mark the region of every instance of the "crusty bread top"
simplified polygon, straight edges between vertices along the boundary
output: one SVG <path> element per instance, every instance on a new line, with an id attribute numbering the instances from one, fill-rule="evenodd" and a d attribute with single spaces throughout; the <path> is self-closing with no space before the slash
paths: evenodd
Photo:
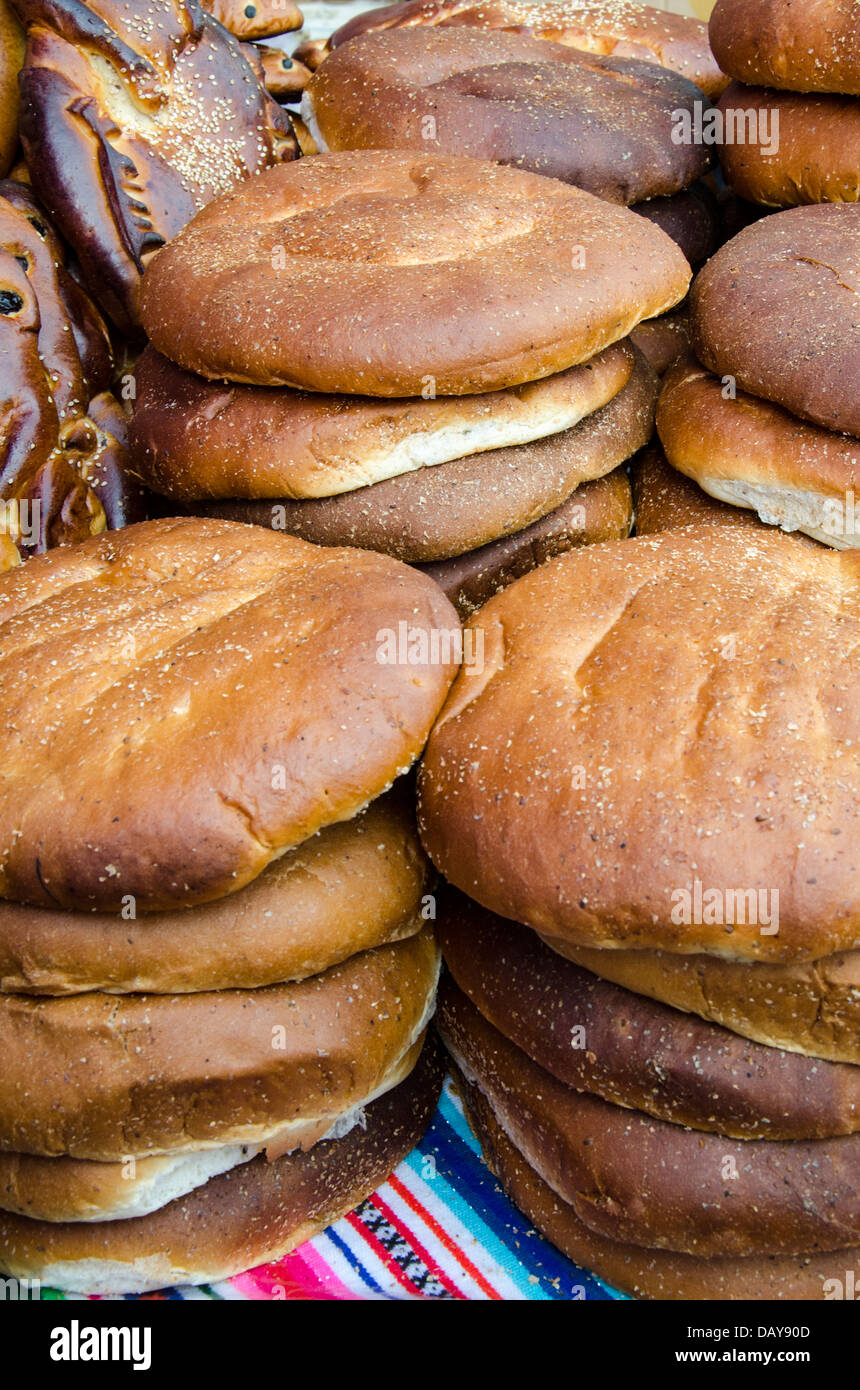
<path id="1" fill-rule="evenodd" d="M 723 71 L 744 82 L 793 91 L 860 94 L 860 29 L 857 0 L 717 0 L 709 24 L 710 44 Z"/>
<path id="2" fill-rule="evenodd" d="M 315 73 L 304 94 L 302 112 L 321 150 L 408 149 L 418 152 L 473 155 L 562 180 L 615 203 L 629 204 L 679 192 L 707 171 L 713 150 L 701 142 L 680 142 L 673 136 L 678 115 L 703 106 L 703 94 L 692 82 L 646 61 L 581 53 L 573 48 L 522 35 L 471 28 L 412 28 L 369 34 L 337 49 Z"/>
<path id="3" fill-rule="evenodd" d="M 457 615 L 432 581 L 383 556 L 317 547 L 228 522 L 172 519 L 141 524 L 34 560 L 0 577 L 0 698 L 6 715 L 0 739 L 0 896 L 43 906 L 121 911 L 133 899 L 138 912 L 207 901 L 243 887 L 274 859 L 326 825 L 349 819 L 384 790 L 418 755 L 456 669 L 456 641 L 429 641 L 434 630 L 459 634 Z M 380 661 L 380 632 L 402 623 L 425 637 L 424 665 Z"/>
<path id="4" fill-rule="evenodd" d="M 827 428 L 860 436 L 860 208 L 846 204 L 825 204 L 792 209 L 757 221 L 720 249 L 697 276 L 690 294 L 692 341 L 698 359 L 718 375 L 735 377 L 737 386 Z"/>
<path id="5" fill-rule="evenodd" d="M 523 0 L 487 0 L 487 4 L 471 0 L 410 0 L 368 10 L 347 22 L 331 36 L 332 49 L 363 33 L 385 28 L 416 25 L 459 25 L 503 29 L 559 42 L 587 52 L 643 59 L 663 66 L 694 81 L 709 97 L 720 93 L 726 80 L 710 51 L 706 26 L 702 22 L 631 0 Z"/>
<path id="6" fill-rule="evenodd" d="M 467 158 L 364 151 L 306 158 L 272 170 L 207 208 L 152 260 L 143 282 L 143 320 L 155 347 L 180 365 L 206 376 L 327 391 L 388 396 L 468 394 L 518 385 L 586 360 L 627 334 L 639 321 L 674 306 L 685 294 L 691 272 L 682 254 L 666 235 L 643 219 L 553 180 Z"/>
<path id="7" fill-rule="evenodd" d="M 777 532 L 754 532 L 717 525 L 586 547 L 557 558 L 492 599 L 471 621 L 483 634 L 484 665 L 463 670 L 432 733 L 422 767 L 419 826 L 428 852 L 449 881 L 493 910 L 556 937 L 594 946 L 647 946 L 745 959 L 810 959 L 860 944 L 860 677 L 853 653 L 860 639 L 860 554 L 807 546 Z"/>

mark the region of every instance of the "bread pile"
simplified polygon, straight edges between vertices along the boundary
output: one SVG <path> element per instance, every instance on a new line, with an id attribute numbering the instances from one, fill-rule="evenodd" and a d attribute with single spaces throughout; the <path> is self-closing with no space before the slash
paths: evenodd
<path id="1" fill-rule="evenodd" d="M 860 1263 L 860 1079 L 856 1009 L 860 973 L 860 755 L 860 690 L 851 652 L 860 636 L 860 559 L 764 530 L 717 525 L 590 547 L 563 556 L 507 588 L 472 618 L 489 656 L 480 674 L 464 666 L 432 733 L 421 771 L 419 824 L 425 847 L 456 891 L 440 907 L 441 941 L 449 971 L 438 1018 L 474 1127 L 502 1184 L 535 1225 L 576 1261 L 630 1294 L 653 1298 L 822 1298 L 827 1280 L 845 1281 Z"/>
<path id="2" fill-rule="evenodd" d="M 690 296 L 692 343 L 696 356 L 676 363 L 665 380 L 657 411 L 657 428 L 669 462 L 717 499 L 755 511 L 762 522 L 803 533 L 840 550 L 860 544 L 860 209 L 843 204 L 820 204 L 780 212 L 751 225 L 718 252 L 696 278 Z"/>
<path id="3" fill-rule="evenodd" d="M 855 0 L 717 0 L 710 22 L 710 42 L 721 68 L 735 79 L 718 103 L 726 131 L 719 156 L 729 184 L 747 200 L 778 207 L 825 202 L 857 202 L 860 197 L 860 17 Z"/>
<path id="4" fill-rule="evenodd" d="M 416 835 L 410 797 L 391 785 L 416 758 L 457 668 L 450 654 L 408 665 L 379 661 L 379 630 L 405 623 L 419 636 L 458 626 L 454 611 L 432 581 L 385 557 L 316 547 L 227 522 L 186 519 L 148 522 L 36 558 L 5 576 L 0 591 L 2 794 L 0 806 L 0 1271 L 68 1290 L 109 1294 L 219 1279 L 284 1253 L 366 1197 L 421 1136 L 442 1080 L 438 1060 L 425 1038 L 440 965 L 430 919 L 432 881 Z"/>
<path id="5" fill-rule="evenodd" d="M 143 320 L 152 342 L 139 363 L 130 443 L 134 465 L 149 487 L 191 510 L 260 524 L 327 545 L 355 545 L 426 565 L 461 607 L 473 606 L 507 578 L 568 546 L 630 532 L 630 487 L 620 467 L 651 435 L 656 386 L 653 371 L 625 339 L 640 320 L 662 312 L 683 297 L 691 272 L 677 246 L 648 221 L 555 181 L 470 159 L 386 151 L 322 155 L 274 170 L 204 211 L 154 261 L 143 280 Z"/>

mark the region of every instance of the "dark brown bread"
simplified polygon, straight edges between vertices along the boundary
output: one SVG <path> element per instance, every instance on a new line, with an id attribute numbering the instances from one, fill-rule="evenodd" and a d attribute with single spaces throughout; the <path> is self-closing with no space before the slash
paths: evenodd
<path id="1" fill-rule="evenodd" d="M 410 27 L 369 34 L 336 49 L 315 73 L 304 94 L 301 111 L 321 150 L 406 149 L 427 154 L 468 154 L 562 180 L 615 203 L 627 204 L 680 192 L 709 169 L 713 147 L 672 139 L 678 112 L 692 112 L 704 96 L 693 83 L 648 62 L 578 52 L 574 48 L 521 35 L 460 27 Z"/>
<path id="2" fill-rule="evenodd" d="M 607 982 L 549 949 L 528 929 L 493 915 L 459 894 L 449 891 L 439 903 L 439 937 L 447 966 L 458 986 L 487 1020 L 533 1060 L 564 1084 L 676 1124 L 744 1139 L 784 1140 L 825 1138 L 860 1131 L 860 1067 L 828 1063 L 743 1040 L 734 1033 Z"/>
<path id="3" fill-rule="evenodd" d="M 609 473 L 626 460 L 651 436 L 657 385 L 653 371 L 639 354 L 630 382 L 605 406 L 571 429 L 527 445 L 496 449 L 400 476 L 332 498 L 294 501 L 194 503 L 194 510 L 278 529 L 324 545 L 348 544 L 379 551 L 413 563 L 425 563 L 463 555 L 530 526 L 566 501 L 580 484 Z"/>
<path id="4" fill-rule="evenodd" d="M 460 25 L 512 31 L 559 42 L 586 52 L 642 59 L 663 66 L 695 82 L 709 97 L 718 94 L 727 82 L 709 49 L 706 25 L 693 19 L 630 0 L 592 0 L 591 4 L 575 0 L 493 0 L 479 4 L 472 0 L 407 0 L 365 11 L 336 30 L 329 44 L 334 49 L 360 34 L 392 27 L 419 25 Z"/>
<path id="5" fill-rule="evenodd" d="M 309 1143 L 328 1130 L 334 1118 L 365 1098 L 416 1043 L 432 1014 L 440 958 L 430 926 L 419 935 L 360 954 L 305 981 L 259 989 L 172 995 L 111 996 L 95 993 L 60 999 L 0 995 L 0 1027 L 4 1060 L 0 1089 L 0 1148 L 12 1152 L 112 1161 L 247 1143 Z"/>
<path id="6" fill-rule="evenodd" d="M 365 1126 L 357 1125 L 343 1138 L 317 1143 L 306 1153 L 288 1154 L 269 1164 L 263 1156 L 235 1168 L 153 1214 L 129 1221 L 49 1223 L 0 1212 L 0 1270 L 19 1278 L 40 1278 L 46 1285 L 89 1294 L 149 1291 L 177 1284 L 212 1282 L 278 1259 L 347 1212 L 377 1187 L 420 1139 L 437 1103 L 443 1072 L 436 1046 L 429 1043 L 409 1079 L 367 1107 Z"/>
<path id="7" fill-rule="evenodd" d="M 835 1139 L 787 1142 L 738 1139 L 686 1129 L 576 1091 L 555 1079 L 489 1024 L 455 985 L 447 980 L 440 996 L 437 1027 L 457 1066 L 479 1088 L 511 1141 L 538 1173 L 592 1231 L 610 1240 L 711 1258 L 801 1254 L 860 1246 L 860 1194 L 856 1180 L 860 1134 Z"/>
<path id="8" fill-rule="evenodd" d="M 139 281 L 145 262 L 155 249 L 177 233 L 201 206 L 245 177 L 299 152 L 288 120 L 264 88 L 237 41 L 194 0 L 170 0 L 157 6 L 112 0 L 14 0 L 29 35 L 21 81 L 21 135 L 35 189 L 75 251 L 93 295 L 121 330 L 137 330 Z"/>
<path id="9" fill-rule="evenodd" d="M 718 104 L 729 130 L 754 122 L 756 129 L 775 131 L 778 119 L 778 149 L 775 153 L 759 139 L 727 142 L 720 146 L 720 162 L 729 185 L 743 198 L 777 208 L 828 202 L 856 203 L 860 198 L 860 99 L 848 96 L 828 95 L 807 96 L 732 83 Z"/>
<path id="10" fill-rule="evenodd" d="M 467 158 L 367 151 L 320 156 L 273 169 L 207 208 L 152 261 L 143 284 L 143 321 L 156 348 L 181 366 L 206 376 L 325 391 L 386 396 L 459 395 L 501 389 L 562 371 L 625 337 L 640 320 L 671 309 L 685 294 L 690 270 L 680 250 L 659 229 L 628 212 L 553 180 Z"/>
<path id="11" fill-rule="evenodd" d="M 677 358 L 688 350 L 690 333 L 689 318 L 686 307 L 640 324 L 631 333 L 629 341 L 643 353 L 658 376 L 662 376 Z"/>
<path id="12" fill-rule="evenodd" d="M 502 1188 L 541 1233 L 583 1269 L 588 1269 L 617 1289 L 640 1299 L 684 1301 L 781 1300 L 811 1300 L 847 1297 L 846 1286 L 860 1281 L 860 1251 L 857 1247 L 832 1253 L 768 1258 L 702 1258 L 611 1241 L 593 1232 L 579 1219 L 573 1207 L 559 1197 L 510 1141 L 480 1090 L 455 1070 L 455 1081 L 464 1100 L 467 1117 L 482 1147 L 485 1161 L 498 1178 Z M 571 1296 L 583 1296 L 575 1284 Z"/>
<path id="13" fill-rule="evenodd" d="M 860 54 L 855 0 L 717 0 L 709 24 L 710 42 L 722 70 L 743 82 L 792 91 L 860 94 Z"/>
<path id="14" fill-rule="evenodd" d="M 680 247 L 689 263 L 695 268 L 711 256 L 723 240 L 720 208 L 716 198 L 706 183 L 700 182 L 668 197 L 656 197 L 633 205 L 631 210 L 660 226 Z"/>
<path id="15" fill-rule="evenodd" d="M 32 561 L 0 579 L 0 697 L 6 716 L 0 741 L 0 896 L 41 906 L 88 910 L 160 910 L 209 901 L 242 888 L 281 854 L 327 825 L 352 818 L 416 759 L 457 667 L 458 616 L 433 581 L 383 556 L 321 549 L 226 522 L 170 519 L 141 524 Z M 380 634 L 403 623 L 427 646 L 411 666 L 380 660 Z"/>
<path id="16" fill-rule="evenodd" d="M 492 910 L 579 945 L 711 952 L 730 959 L 807 960 L 860 945 L 860 704 L 857 668 L 850 655 L 860 636 L 860 554 L 807 546 L 779 533 L 713 525 L 573 550 L 512 584 L 471 619 L 470 648 L 483 644 L 484 664 L 464 667 L 434 727 L 421 767 L 419 825 L 427 852 L 449 881 Z"/>
<path id="17" fill-rule="evenodd" d="M 757 221 L 720 249 L 695 280 L 690 297 L 693 348 L 701 362 L 720 376 L 734 376 L 739 387 L 829 429 L 860 435 L 860 207 L 836 204 L 797 208 Z"/>
<path id="18" fill-rule="evenodd" d="M 619 466 L 606 476 L 580 485 L 568 500 L 539 520 L 514 535 L 490 543 L 464 555 L 426 565 L 424 569 L 440 586 L 465 620 L 493 596 L 518 578 L 572 548 L 611 539 L 621 539 L 629 534 L 633 515 L 630 483 L 625 469 Z"/>

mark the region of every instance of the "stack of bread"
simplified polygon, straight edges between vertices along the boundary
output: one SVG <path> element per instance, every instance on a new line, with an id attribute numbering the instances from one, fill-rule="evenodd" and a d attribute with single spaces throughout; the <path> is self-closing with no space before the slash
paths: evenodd
<path id="1" fill-rule="evenodd" d="M 653 370 L 625 338 L 640 321 L 673 306 L 686 292 L 691 270 L 675 243 L 646 220 L 555 180 L 466 158 L 388 151 L 329 154 L 274 169 L 204 211 L 154 259 L 143 281 L 143 321 L 152 341 L 139 362 L 130 443 L 134 467 L 150 487 L 191 511 L 248 521 L 328 545 L 355 545 L 425 565 L 462 608 L 475 605 L 499 584 L 557 551 L 591 540 L 628 535 L 633 511 L 624 463 L 650 438 L 657 389 Z"/>
<path id="2" fill-rule="evenodd" d="M 473 1124 L 502 1185 L 539 1228 L 574 1260 L 628 1293 L 658 1299 L 845 1298 L 860 1270 L 860 1053 L 857 1046 L 857 1000 L 860 987 L 860 722 L 860 685 L 851 654 L 860 638 L 860 557 L 794 541 L 776 531 L 718 525 L 596 546 L 559 557 L 506 589 L 471 619 L 488 655 L 481 672 L 463 667 L 431 736 L 421 771 L 419 826 L 431 859 L 456 888 L 440 907 L 441 940 L 449 972 L 437 1017 Z"/>
<path id="3" fill-rule="evenodd" d="M 824 202 L 857 202 L 860 198 L 860 10 L 853 0 L 717 0 L 710 22 L 710 41 L 721 68 L 735 79 L 718 103 L 724 125 L 719 157 L 729 184 L 747 200 L 778 207 Z"/>
<path id="4" fill-rule="evenodd" d="M 675 363 L 665 380 L 657 411 L 657 428 L 669 462 L 717 499 L 755 511 L 762 522 L 803 533 L 839 549 L 860 546 L 860 315 L 856 309 L 860 290 L 860 208 L 840 203 L 796 208 L 770 216 L 750 226 L 720 250 L 696 278 L 689 298 L 693 356 Z"/>
<path id="5" fill-rule="evenodd" d="M 457 667 L 444 648 L 421 665 L 379 661 L 379 631 L 405 623 L 422 638 L 460 625 L 433 581 L 384 556 L 325 549 L 218 520 L 150 521 L 38 557 L 4 576 L 0 594 L 0 697 L 4 707 L 0 815 L 0 1271 L 68 1290 L 109 1294 L 212 1281 L 279 1256 L 366 1197 L 422 1135 L 442 1083 L 438 1056 L 424 1038 L 433 1009 L 439 966 L 427 864 L 417 839 L 411 796 L 390 787 L 418 756 Z"/>

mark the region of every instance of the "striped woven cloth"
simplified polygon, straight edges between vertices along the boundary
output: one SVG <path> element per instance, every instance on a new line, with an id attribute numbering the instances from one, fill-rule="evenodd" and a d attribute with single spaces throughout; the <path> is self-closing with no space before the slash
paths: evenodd
<path id="1" fill-rule="evenodd" d="M 528 1300 L 614 1299 L 623 1297 L 565 1258 L 541 1237 L 506 1199 L 481 1157 L 479 1147 L 466 1122 L 458 1099 L 447 1083 L 438 1110 L 424 1139 L 382 1187 L 350 1214 L 281 1260 L 211 1286 L 176 1288 L 149 1295 L 147 1299 L 354 1300 L 403 1299 Z M 43 1289 L 42 1298 L 64 1298 L 62 1294 Z"/>

